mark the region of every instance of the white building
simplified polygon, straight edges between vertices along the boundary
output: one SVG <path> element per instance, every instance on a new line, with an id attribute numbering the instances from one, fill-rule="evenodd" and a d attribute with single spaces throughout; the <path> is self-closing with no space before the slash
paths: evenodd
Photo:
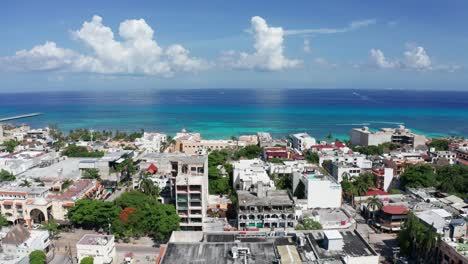
<path id="1" fill-rule="evenodd" d="M 15 225 L 6 235 L 2 240 L 2 248 L 3 254 L 13 256 L 20 259 L 25 256 L 29 255 L 32 251 L 37 250 L 48 252 L 50 244 L 49 235 L 48 231 L 40 230 L 29 230 L 22 225 Z"/>
<path id="2" fill-rule="evenodd" d="M 115 263 L 116 252 L 114 236 L 106 235 L 86 234 L 80 239 L 76 245 L 77 253 L 77 257 L 79 262 L 86 257 L 93 257 L 94 261 L 93 264 L 106 264 Z"/>
<path id="3" fill-rule="evenodd" d="M 135 140 L 135 145 L 140 149 L 144 150 L 145 153 L 156 152 L 160 152 L 162 143 L 166 141 L 167 140 L 167 136 L 166 134 L 156 133 L 150 133 L 144 132 L 142 137 Z"/>
<path id="4" fill-rule="evenodd" d="M 358 128 L 353 128 L 350 133 L 350 140 L 352 145 L 357 146 L 366 146 L 377 145 L 390 142 L 395 144 L 404 145 L 409 145 L 415 148 L 418 146 L 425 145 L 427 139 L 425 136 L 413 133 L 411 130 L 405 128 L 405 127 L 401 125 L 397 128 L 382 128 L 378 131 L 371 131 L 368 127 Z"/>
<path id="5" fill-rule="evenodd" d="M 268 175 L 266 171 L 266 165 L 262 160 L 258 159 L 253 159 L 251 160 L 240 160 L 234 163 L 233 164 L 234 168 L 233 175 L 233 185 L 234 189 L 239 190 L 250 190 L 257 187 L 258 183 L 261 182 L 265 188 L 271 190 L 275 190 L 275 186 L 273 181 Z"/>
<path id="6" fill-rule="evenodd" d="M 431 150 L 429 153 L 429 155 L 432 161 L 432 163 L 436 163 L 441 160 L 445 160 L 451 165 L 455 164 L 457 160 L 457 156 L 455 152 L 449 151 L 435 151 Z"/>
<path id="7" fill-rule="evenodd" d="M 372 163 L 371 161 L 367 159 L 367 156 L 362 154 L 349 152 L 345 152 L 338 150 L 333 151 L 329 152 L 331 151 L 324 152 L 319 154 L 319 165 L 323 167 L 323 163 L 325 160 L 329 160 L 333 162 L 343 162 L 354 165 L 358 166 L 359 168 L 368 169 L 372 167 Z"/>
<path id="8" fill-rule="evenodd" d="M 331 173 L 334 179 L 340 183 L 343 179 L 344 175 L 347 175 L 349 180 L 350 179 L 359 175 L 364 171 L 356 165 L 343 162 L 333 162 L 332 167 L 332 173 Z"/>
<path id="9" fill-rule="evenodd" d="M 293 147 L 301 151 L 303 151 L 308 149 L 312 146 L 317 144 L 316 139 L 312 137 L 306 133 L 300 133 L 296 134 L 292 134 L 291 136 Z"/>
<path id="10" fill-rule="evenodd" d="M 333 179 L 325 175 L 320 174 L 319 170 L 311 171 L 300 173 L 295 172 L 293 175 L 293 193 L 296 194 L 300 184 L 303 184 L 304 188 L 304 197 L 307 201 L 307 209 L 316 208 L 339 208 L 341 205 L 342 192 L 341 185 Z"/>

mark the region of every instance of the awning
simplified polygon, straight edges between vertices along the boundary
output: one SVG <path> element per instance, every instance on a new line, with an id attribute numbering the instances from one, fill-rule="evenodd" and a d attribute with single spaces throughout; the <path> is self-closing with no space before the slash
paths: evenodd
<path id="1" fill-rule="evenodd" d="M 5 201 L 4 200 L 3 205 L 9 205 L 9 206 L 13 205 L 13 201 Z"/>

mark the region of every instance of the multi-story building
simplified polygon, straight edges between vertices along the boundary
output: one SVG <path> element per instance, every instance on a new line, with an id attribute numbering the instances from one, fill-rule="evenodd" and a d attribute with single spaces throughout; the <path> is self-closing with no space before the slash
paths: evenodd
<path id="1" fill-rule="evenodd" d="M 451 165 L 455 164 L 457 160 L 457 155 L 455 152 L 449 151 L 435 151 L 431 150 L 430 152 L 429 150 L 429 156 L 432 162 L 436 164 L 440 162 L 446 162 Z"/>
<path id="2" fill-rule="evenodd" d="M 393 169 L 391 168 L 379 167 L 381 168 L 373 168 L 370 173 L 374 174 L 374 176 L 375 186 L 379 189 L 384 191 L 388 191 L 392 182 L 394 176 Z"/>
<path id="3" fill-rule="evenodd" d="M 380 210 L 377 215 L 377 224 L 382 230 L 391 231 L 397 231 L 401 230 L 401 227 L 404 223 L 408 217 L 408 212 L 409 212 L 408 208 L 404 205 L 397 204 L 395 205 L 390 204 L 388 205 L 384 205 Z"/>
<path id="4" fill-rule="evenodd" d="M 419 146 L 425 145 L 427 138 L 423 135 L 415 134 L 410 130 L 401 125 L 397 128 L 381 128 L 380 131 L 371 131 L 368 127 L 358 128 L 353 128 L 350 133 L 350 140 L 352 145 L 357 146 L 369 146 L 374 145 L 374 146 L 385 143 L 392 143 L 400 145 L 409 145 L 415 148 Z"/>
<path id="5" fill-rule="evenodd" d="M 9 222 L 22 224 L 25 223 L 30 226 L 46 222 L 51 218 L 60 223 L 68 222 L 66 216 L 69 208 L 73 206 L 76 200 L 84 198 L 95 198 L 99 199 L 103 194 L 104 190 L 99 182 L 90 180 L 77 180 L 68 188 L 62 192 L 50 192 L 48 187 L 23 187 L 7 185 L 0 186 L 0 194 L 1 212 Z"/>
<path id="6" fill-rule="evenodd" d="M 294 202 L 290 194 L 285 190 L 270 190 L 268 191 L 260 187 L 258 191 L 254 193 L 247 191 L 237 191 L 238 199 L 238 229 L 255 229 L 288 228 L 294 228 L 297 223 L 295 215 Z"/>
<path id="7" fill-rule="evenodd" d="M 353 164 L 342 162 L 333 162 L 332 165 L 331 175 L 333 176 L 335 180 L 341 183 L 341 182 L 345 176 L 349 179 L 360 175 L 364 170 L 363 170 L 358 166 Z"/>
<path id="8" fill-rule="evenodd" d="M 155 177 L 166 177 L 165 182 L 171 184 L 170 188 L 174 190 L 173 192 L 177 211 L 181 219 L 180 227 L 184 230 L 202 230 L 204 219 L 205 221 L 208 202 L 208 159 L 207 155 L 189 155 L 181 153 L 151 153 L 144 155 L 141 159 L 140 166 L 147 168 L 156 167 Z"/>
<path id="9" fill-rule="evenodd" d="M 202 230 L 204 221 L 206 217 L 206 213 L 208 204 L 208 155 L 190 155 L 182 153 L 149 153 L 140 158 L 140 167 L 148 168 L 153 164 L 157 171 L 154 176 L 170 176 L 170 180 L 174 190 L 174 196 L 177 213 L 181 218 L 180 226 L 182 230 Z"/>
<path id="10" fill-rule="evenodd" d="M 93 264 L 108 264 L 115 263 L 116 259 L 116 252 L 114 236 L 108 235 L 86 234 L 80 239 L 76 245 L 77 253 L 77 257 L 79 262 L 86 257 L 93 257 Z"/>
<path id="11" fill-rule="evenodd" d="M 9 154 L 6 154 L 0 157 L 0 169 L 3 169 L 15 175 L 19 174 L 33 167 L 40 165 L 40 164 L 49 162 L 58 158 L 58 153 L 52 151 L 48 152 L 42 151 L 34 151 L 28 150 Z"/>
<path id="12" fill-rule="evenodd" d="M 19 261 L 29 255 L 32 251 L 37 250 L 48 252 L 51 243 L 49 237 L 49 232 L 44 230 L 29 230 L 22 225 L 14 225 L 11 229 L 1 241 L 2 252 L 0 254 L 6 256 L 6 258 L 1 258 L 0 262 L 3 263 L 27 263 Z M 3 260 L 7 260 L 8 261 L 3 262 Z M 8 260 L 15 260 L 10 262 Z"/>
<path id="13" fill-rule="evenodd" d="M 372 162 L 366 158 L 368 157 L 367 156 L 362 154 L 350 152 L 346 152 L 339 150 L 335 150 L 333 151 L 329 151 L 320 153 L 319 156 L 319 165 L 323 167 L 323 163 L 325 160 L 329 160 L 333 162 L 343 162 L 354 165 L 358 166 L 360 168 L 366 169 L 370 169 L 372 166 Z"/>
<path id="14" fill-rule="evenodd" d="M 312 137 L 306 133 L 296 133 L 298 134 L 294 134 L 290 135 L 290 136 L 292 140 L 292 144 L 293 148 L 303 151 L 308 149 L 312 146 L 317 144 L 316 139 Z"/>
<path id="15" fill-rule="evenodd" d="M 293 194 L 301 199 L 306 199 L 307 209 L 318 208 L 338 208 L 341 206 L 342 196 L 342 192 L 341 185 L 334 179 L 326 175 L 322 174 L 318 168 L 311 170 L 304 170 L 302 173 L 294 172 L 293 177 Z M 304 193 L 300 193 L 302 188 Z"/>
<path id="16" fill-rule="evenodd" d="M 197 140 L 191 139 L 181 139 L 180 142 L 178 151 L 191 155 L 203 155 L 208 153 L 213 150 L 232 149 L 245 146 L 245 142 L 241 141 L 229 140 L 205 140 L 201 139 Z"/>
<path id="17" fill-rule="evenodd" d="M 135 145 L 140 149 L 147 153 L 152 152 L 160 152 L 163 141 L 164 143 L 167 139 L 167 135 L 166 134 L 156 133 L 150 133 L 144 132 L 142 137 L 135 140 Z"/>
<path id="18" fill-rule="evenodd" d="M 270 133 L 266 132 L 258 132 L 257 135 L 260 148 L 261 147 L 276 147 L 280 146 L 284 147 L 288 146 L 288 141 L 284 139 L 273 139 L 273 138 Z"/>
<path id="19" fill-rule="evenodd" d="M 251 160 L 240 160 L 233 163 L 234 170 L 233 173 L 233 185 L 234 189 L 239 190 L 251 190 L 255 189 L 258 185 L 258 183 L 262 183 L 264 188 L 275 190 L 275 186 L 273 181 L 268 175 L 266 171 L 266 165 L 262 160 L 258 159 L 253 159 Z"/>

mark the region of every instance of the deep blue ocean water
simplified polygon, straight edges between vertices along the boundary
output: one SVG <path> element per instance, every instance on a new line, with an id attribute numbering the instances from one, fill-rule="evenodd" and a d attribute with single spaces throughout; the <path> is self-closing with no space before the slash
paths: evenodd
<path id="1" fill-rule="evenodd" d="M 183 128 L 202 133 L 203 138 L 223 138 L 262 131 L 269 132 L 276 136 L 283 136 L 297 132 L 306 132 L 318 138 L 324 138 L 330 131 L 335 137 L 347 138 L 352 127 L 368 126 L 372 128 L 395 127 L 401 123 L 414 130 L 432 137 L 450 135 L 468 137 L 468 92 L 442 91 L 368 90 L 291 89 L 277 90 L 231 89 L 180 89 L 178 90 L 73 92 L 49 92 L 0 94 L 0 117 L 11 116 L 34 112 L 43 112 L 45 115 L 19 120 L 11 123 L 27 123 L 34 127 L 42 127 L 52 123 L 57 124 L 64 132 L 76 128 L 88 128 L 96 130 L 108 129 L 130 131 L 135 131 L 143 128 L 147 131 L 157 131 L 173 134 Z"/>

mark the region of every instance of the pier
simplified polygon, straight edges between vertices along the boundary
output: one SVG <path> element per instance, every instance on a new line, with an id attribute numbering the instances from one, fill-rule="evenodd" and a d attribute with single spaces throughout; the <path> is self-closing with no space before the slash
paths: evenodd
<path id="1" fill-rule="evenodd" d="M 10 121 L 13 120 L 26 118 L 31 117 L 42 115 L 44 113 L 39 113 L 40 112 L 36 113 L 33 113 L 21 115 L 13 116 L 12 117 L 0 118 L 0 122 Z"/>

